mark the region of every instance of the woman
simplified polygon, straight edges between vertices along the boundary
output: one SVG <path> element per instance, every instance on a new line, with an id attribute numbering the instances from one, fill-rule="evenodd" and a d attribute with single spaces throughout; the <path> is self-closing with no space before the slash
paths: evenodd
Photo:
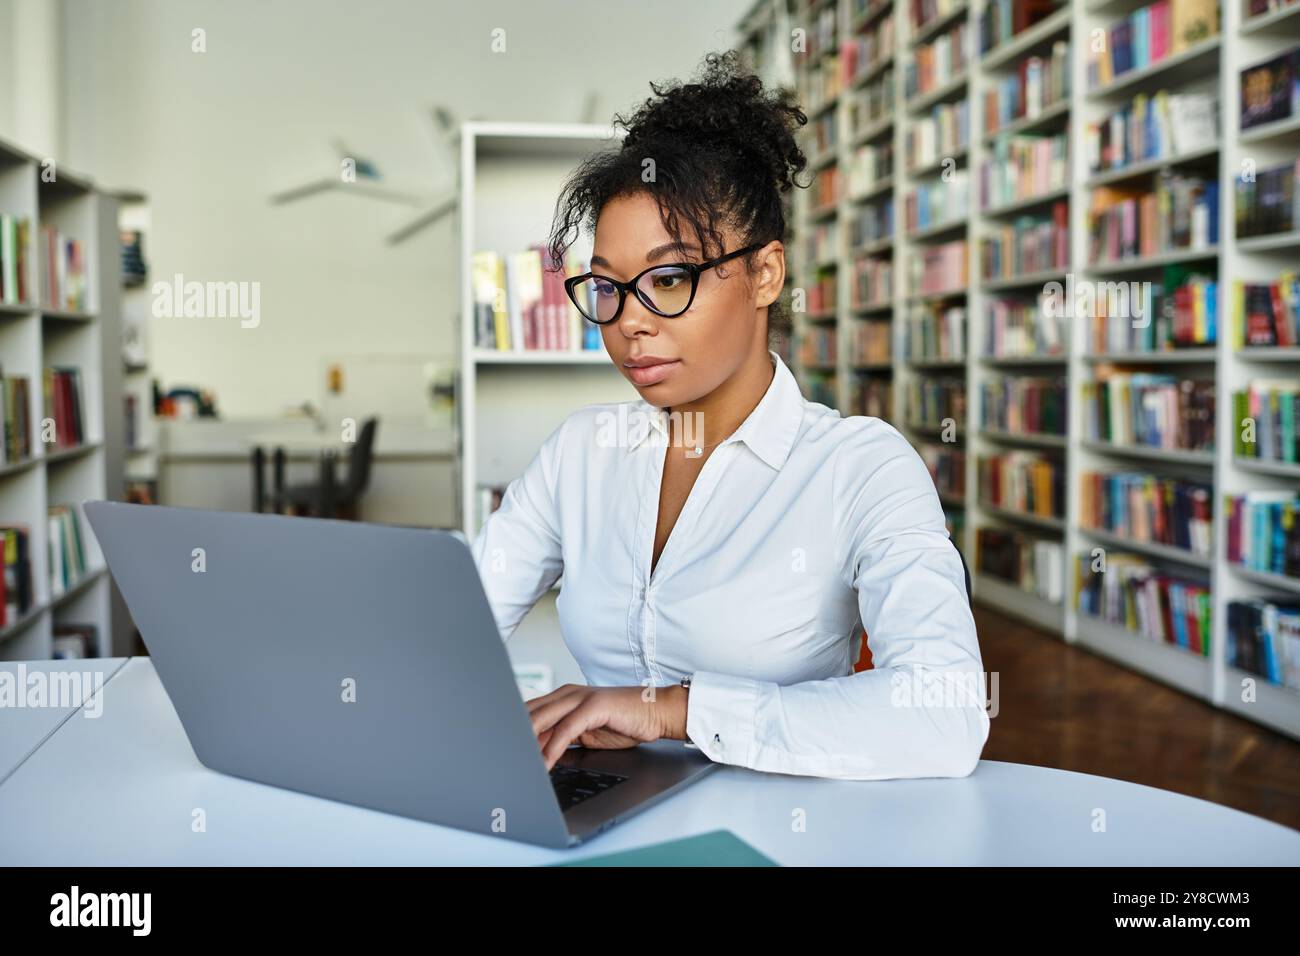
<path id="1" fill-rule="evenodd" d="M 806 163 L 793 134 L 807 120 L 787 91 L 768 91 L 728 53 L 708 56 L 699 82 L 661 87 L 628 119 L 621 149 L 588 159 L 573 175 L 560 198 L 549 250 L 558 262 L 580 226 L 594 230 L 592 274 L 567 280 L 570 296 L 601 329 L 605 349 L 642 400 L 578 409 L 557 428 L 478 533 L 472 549 L 501 633 L 507 639 L 539 597 L 563 574 L 558 610 L 565 641 L 590 683 L 564 686 L 527 704 L 548 769 L 571 744 L 616 749 L 662 738 L 689 739 L 714 761 L 774 772 L 860 779 L 969 775 L 989 734 L 982 664 L 960 556 L 949 538 L 934 485 L 919 455 L 895 429 L 877 418 L 849 417 L 803 398 L 791 373 L 768 343 L 789 329 L 778 300 L 785 280 L 782 197 Z M 875 668 L 853 673 L 865 624 Z"/>

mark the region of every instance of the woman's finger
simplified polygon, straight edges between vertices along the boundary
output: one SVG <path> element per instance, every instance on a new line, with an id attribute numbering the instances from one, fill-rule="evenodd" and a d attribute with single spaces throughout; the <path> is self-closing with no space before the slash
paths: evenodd
<path id="1" fill-rule="evenodd" d="M 604 725 L 604 718 L 597 709 L 589 704 L 584 704 L 576 709 L 556 725 L 542 751 L 544 761 L 548 772 L 565 752 L 570 744 L 587 731 Z"/>
<path id="2" fill-rule="evenodd" d="M 581 694 L 571 694 L 556 699 L 529 712 L 534 734 L 538 734 L 550 730 L 569 713 L 581 705 L 587 695 Z"/>

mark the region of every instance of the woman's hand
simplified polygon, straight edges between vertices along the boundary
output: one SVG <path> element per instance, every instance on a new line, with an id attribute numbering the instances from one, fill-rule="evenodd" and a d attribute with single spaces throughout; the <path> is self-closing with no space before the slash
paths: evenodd
<path id="1" fill-rule="evenodd" d="M 621 749 L 664 738 L 685 740 L 687 708 L 687 689 L 677 685 L 665 687 L 595 687 L 567 684 L 546 695 L 526 701 L 547 770 L 551 769 L 570 744 L 575 742 L 592 749 Z"/>

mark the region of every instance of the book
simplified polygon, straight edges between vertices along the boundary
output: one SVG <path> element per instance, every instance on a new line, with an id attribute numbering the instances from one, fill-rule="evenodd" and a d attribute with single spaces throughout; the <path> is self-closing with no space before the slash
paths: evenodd
<path id="1" fill-rule="evenodd" d="M 1086 69 L 1089 87 L 1094 89 L 1105 86 L 1132 70 L 1144 69 L 1207 41 L 1220 33 L 1219 0 L 1158 0 L 1113 21 L 1106 27 L 1103 42 L 1088 44 L 1088 57 Z"/>
<path id="2" fill-rule="evenodd" d="M 1172 375 L 1125 371 L 1100 363 L 1096 369 L 1097 380 L 1082 382 L 1084 439 L 1124 446 L 1137 446 L 1186 451 L 1210 451 L 1214 448 L 1216 383 L 1212 380 L 1179 379 Z"/>
<path id="3" fill-rule="evenodd" d="M 570 300 L 564 286 L 564 279 L 590 271 L 589 262 L 572 251 L 563 266 L 551 262 L 543 244 L 536 244 L 529 248 L 504 255 L 492 250 L 480 250 L 471 255 L 471 293 L 473 301 L 473 332 L 476 347 L 496 351 L 597 351 L 603 348 L 599 327 L 585 318 Z"/>
<path id="4" fill-rule="evenodd" d="M 1283 490 L 1255 490 L 1242 494 L 1225 496 L 1225 514 L 1227 518 L 1227 557 L 1229 562 L 1258 572 L 1300 578 L 1300 523 L 1296 519 L 1300 498 L 1295 492 Z"/>
<path id="5" fill-rule="evenodd" d="M 965 355 L 966 330 L 966 311 L 964 306 L 954 305 L 945 306 L 935 302 L 915 302 L 910 308 L 905 329 L 905 354 L 909 360 L 959 360 Z"/>
<path id="6" fill-rule="evenodd" d="M 975 566 L 979 573 L 1004 581 L 1027 593 L 1049 602 L 1059 604 L 1064 600 L 1064 549 L 1061 542 L 1025 532 L 993 527 L 982 527 L 975 530 Z"/>
<path id="7" fill-rule="evenodd" d="M 1239 173 L 1235 181 L 1235 215 L 1238 238 L 1249 238 L 1290 232 L 1300 229 L 1300 189 L 1296 188 L 1297 177 L 1300 177 L 1300 159 L 1277 166 L 1255 170 L 1251 177 Z"/>
<path id="8" fill-rule="evenodd" d="M 43 371 L 45 406 L 45 417 L 53 420 L 55 440 L 51 447 L 56 450 L 62 450 L 77 447 L 85 442 L 81 376 L 80 369 L 73 367 L 46 367 Z"/>
<path id="9" fill-rule="evenodd" d="M 1074 561 L 1075 608 L 1080 614 L 1096 618 L 1155 642 L 1176 646 L 1202 657 L 1209 657 L 1212 645 L 1209 582 L 1203 578 L 1165 572 L 1139 556 L 1107 550 L 1104 567 L 1095 567 L 1092 552 L 1079 553 Z"/>
<path id="10" fill-rule="evenodd" d="M 987 76 L 983 102 L 985 131 L 995 132 L 1019 120 L 1037 117 L 1050 108 L 1068 102 L 1070 93 L 1069 45 L 1064 39 L 1053 42 L 1049 56 L 1030 56 L 1019 62 L 1012 73 L 1005 75 L 991 75 Z"/>
<path id="11" fill-rule="evenodd" d="M 0 213 L 0 303 L 15 305 L 31 303 L 29 254 L 30 242 L 30 220 L 26 218 Z"/>
<path id="12" fill-rule="evenodd" d="M 948 376 L 923 376 L 908 382 L 904 394 L 906 421 L 911 424 L 934 428 L 943 428 L 950 419 L 960 431 L 965 428 L 967 420 L 966 382 L 963 378 Z"/>
<path id="13" fill-rule="evenodd" d="M 1063 355 L 1067 332 L 1066 317 L 1048 306 L 1046 293 L 1040 292 L 1034 300 L 1012 297 L 989 297 L 985 299 L 986 320 L 984 325 L 985 337 L 983 354 L 990 357 L 1011 357 L 1035 355 Z"/>
<path id="14" fill-rule="evenodd" d="M 1251 282 L 1236 280 L 1233 287 L 1233 342 L 1239 348 L 1245 346 L 1295 346 L 1300 343 L 1300 274 L 1289 270 L 1283 272 L 1275 282 Z"/>
<path id="15" fill-rule="evenodd" d="M 1208 347 L 1218 340 L 1218 284 L 1213 275 L 1214 270 L 1172 265 L 1163 268 L 1161 280 L 1142 285 L 1138 307 L 1107 295 L 1097 295 L 1092 311 L 1086 317 L 1085 343 L 1089 353 L 1146 353 L 1167 352 L 1186 347 Z M 1138 308 L 1144 321 L 1134 321 Z"/>
<path id="16" fill-rule="evenodd" d="M 970 211 L 970 175 L 967 169 L 953 167 L 936 178 L 916 183 L 905 200 L 905 227 L 909 234 L 965 219 Z"/>
<path id="17" fill-rule="evenodd" d="M 1235 390 L 1232 394 L 1234 433 L 1234 452 L 1237 457 L 1294 464 L 1300 462 L 1300 444 L 1297 439 L 1297 423 L 1300 419 L 1300 379 L 1261 379 L 1250 382 L 1245 389 Z M 1243 424 L 1249 419 L 1253 426 L 1249 432 Z"/>
<path id="18" fill-rule="evenodd" d="M 87 566 L 82 534 L 79 508 L 69 505 L 53 505 L 48 507 L 48 535 L 51 596 L 63 594 L 85 574 Z"/>
<path id="19" fill-rule="evenodd" d="M 1041 377 L 1017 375 L 991 376 L 981 383 L 981 427 L 1018 434 L 1065 436 L 1067 422 L 1067 380 L 1065 376 Z"/>
<path id="20" fill-rule="evenodd" d="M 1240 100 L 1240 129 L 1244 130 L 1269 123 L 1281 121 L 1300 114 L 1300 46 L 1270 59 L 1241 70 L 1239 76 Z"/>
<path id="21" fill-rule="evenodd" d="M 1064 273 L 1069 267 L 1069 236 L 1068 203 L 1062 200 L 1052 204 L 1049 211 L 1044 213 L 1028 213 L 1018 216 L 1009 222 L 995 223 L 987 226 L 980 241 L 980 276 L 985 282 L 1019 277 L 1025 274 L 1059 269 Z"/>
<path id="22" fill-rule="evenodd" d="M 554 864 L 561 867 L 609 866 L 614 867 L 670 867 L 693 866 L 722 867 L 770 867 L 778 864 L 727 830 L 716 830 L 697 835 L 623 851 Z"/>
<path id="23" fill-rule="evenodd" d="M 1300 691 L 1300 601 L 1276 598 L 1249 598 L 1229 601 L 1226 610 L 1227 627 L 1225 652 L 1227 665 L 1265 678 L 1272 683 Z"/>
<path id="24" fill-rule="evenodd" d="M 1211 558 L 1213 521 L 1212 506 L 1213 487 L 1205 483 L 1163 477 L 1141 472 L 1100 472 L 1084 471 L 1079 477 L 1081 526 L 1119 534 L 1129 539 L 1181 549 L 1199 557 Z"/>
<path id="25" fill-rule="evenodd" d="M 905 95 L 909 99 L 927 94 L 955 80 L 965 72 L 969 65 L 971 37 L 965 21 L 959 19 L 931 40 L 915 47 L 904 71 Z"/>
<path id="26" fill-rule="evenodd" d="M 917 251 L 919 255 L 911 256 L 912 270 L 912 294 L 934 295 L 965 291 L 968 281 L 968 266 L 967 241 L 955 240 L 944 243 L 921 245 Z"/>
<path id="27" fill-rule="evenodd" d="M 919 442 L 915 448 L 929 470 L 937 492 L 942 495 L 963 498 L 965 494 L 966 456 L 964 451 L 949 444 L 929 442 Z"/>
<path id="28" fill-rule="evenodd" d="M 933 105 L 928 114 L 917 117 L 905 129 L 905 153 L 909 170 L 930 166 L 944 158 L 966 150 L 970 144 L 970 126 L 969 103 L 964 99 L 954 103 L 942 103 Z"/>
<path id="29" fill-rule="evenodd" d="M 1044 453 L 1016 450 L 994 455 L 984 455 L 977 458 L 978 487 L 981 501 L 988 505 L 1006 510 L 1048 518 L 1063 519 L 1065 514 L 1065 467 L 1059 457 Z"/>
<path id="30" fill-rule="evenodd" d="M 1037 133 L 999 136 L 993 143 L 990 154 L 981 167 L 979 180 L 980 206 L 985 210 L 1033 198 L 1068 187 L 1069 173 L 1068 134 L 1062 133 Z"/>
<path id="31" fill-rule="evenodd" d="M 0 603 L 0 626 L 11 624 L 27 613 L 31 608 L 33 599 L 28 529 L 24 526 L 0 526 L 0 552 L 3 556 L 3 573 L 0 577 L 3 593 Z"/>

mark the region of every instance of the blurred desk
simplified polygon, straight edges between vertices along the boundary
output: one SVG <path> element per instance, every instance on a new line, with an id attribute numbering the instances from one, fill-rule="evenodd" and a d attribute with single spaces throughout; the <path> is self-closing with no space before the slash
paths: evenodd
<path id="1" fill-rule="evenodd" d="M 333 446 L 339 432 L 319 430 L 312 420 L 246 419 L 171 421 L 158 421 L 160 504 L 247 512 L 252 496 L 251 448 L 257 444 L 285 447 L 288 465 L 285 478 L 289 482 L 309 482 L 318 478 L 319 451 Z M 445 527 L 457 525 L 455 434 L 451 429 L 383 422 L 378 432 L 370 486 L 363 501 L 361 521 Z"/>

